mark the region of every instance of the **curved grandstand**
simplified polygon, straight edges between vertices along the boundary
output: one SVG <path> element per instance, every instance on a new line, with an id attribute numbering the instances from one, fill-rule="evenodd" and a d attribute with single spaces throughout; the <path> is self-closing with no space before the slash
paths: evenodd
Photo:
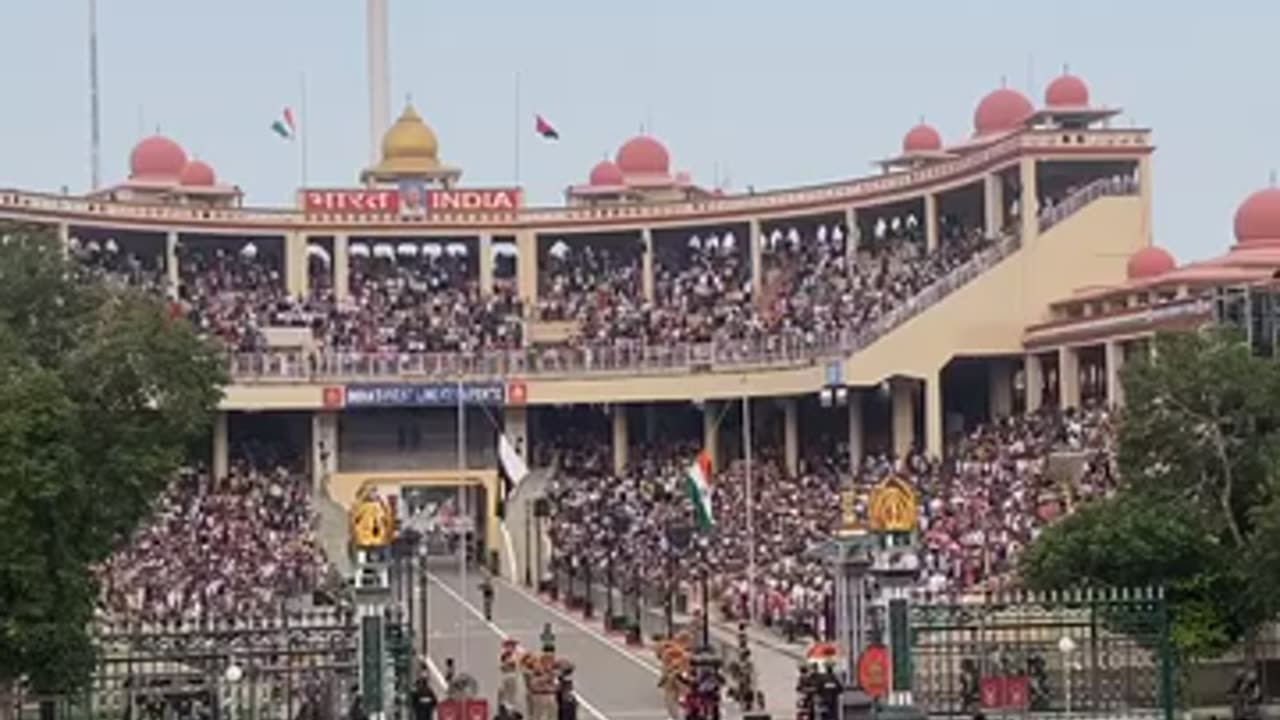
<path id="1" fill-rule="evenodd" d="M 379 157 L 350 188 L 301 188 L 295 208 L 251 208 L 239 190 L 168 137 L 147 137 L 133 149 L 125 181 L 84 197 L 0 189 L 0 219 L 55 224 L 70 253 L 95 273 L 166 296 L 178 315 L 225 345 L 233 378 L 206 459 L 215 492 L 174 490 L 168 515 L 104 568 L 109 605 L 155 618 L 198 616 L 217 602 L 243 614 L 274 592 L 315 587 L 324 575 L 321 548 L 333 540 L 308 534 L 295 510 L 296 478 L 343 506 L 369 485 L 451 522 L 455 489 L 467 486 L 481 542 L 499 553 L 502 572 L 527 579 L 552 561 L 605 557 L 618 540 L 637 550 L 625 573 L 659 583 L 672 545 L 663 524 L 676 512 L 670 485 L 700 447 L 712 456 L 725 520 L 714 556 L 728 610 L 749 581 L 778 607 L 820 603 L 824 582 L 799 556 L 834 523 L 834 490 L 849 478 L 868 483 L 897 467 L 925 490 L 930 549 L 922 580 L 949 589 L 999 580 L 1040 525 L 1111 483 L 1107 409 L 1123 404 L 1118 369 L 1157 329 L 1201 324 L 1212 315 L 1210 292 L 1225 285 L 1267 280 L 1279 263 L 1280 200 L 1273 189 L 1249 198 L 1236 218 L 1237 245 L 1222 259 L 1182 267 L 1151 242 L 1151 133 L 1109 126 L 1118 110 L 1091 105 L 1085 81 L 1067 74 L 1051 83 L 1039 108 L 1016 90 L 999 88 L 978 103 L 972 136 L 949 144 L 929 125 L 914 126 L 874 175 L 833 184 L 738 195 L 706 189 L 673 168 L 672 153 L 655 137 L 637 136 L 567 189 L 562 207 L 525 208 L 519 188 L 469 188 L 441 155 L 441 140 L 410 106 L 385 133 Z M 200 502 L 248 525 L 270 513 L 265 530 L 295 537 L 279 557 L 235 556 L 263 577 L 230 594 L 185 592 L 208 579 L 155 575 L 147 552 L 195 531 L 174 525 Z M 515 456 L 533 469 L 514 497 L 505 497 Z M 547 517 L 534 518 L 529 500 L 545 493 L 552 501 Z M 750 544 L 758 544 L 761 576 L 746 576 Z M 759 517 L 750 537 L 740 521 L 750 505 Z M 1053 463 L 1073 477 L 1065 490 Z M 276 477 L 265 492 L 254 477 Z M 209 530 L 206 547 L 225 542 Z"/>

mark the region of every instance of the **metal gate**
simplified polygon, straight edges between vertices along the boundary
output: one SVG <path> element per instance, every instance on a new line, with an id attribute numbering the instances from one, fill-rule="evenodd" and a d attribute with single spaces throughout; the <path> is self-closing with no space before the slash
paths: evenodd
<path id="1" fill-rule="evenodd" d="M 1057 714 L 1074 716 L 1157 717 L 1172 720 L 1176 691 L 1167 605 L 1162 590 L 1080 589 L 1062 592 L 985 594 L 945 600 L 935 597 L 918 597 L 911 610 L 913 695 L 915 703 L 929 715 L 961 715 L 983 711 L 989 714 Z"/>
<path id="2" fill-rule="evenodd" d="M 41 718 L 147 720 L 194 719 L 203 720 L 334 720 L 345 716 L 357 679 L 356 630 L 353 614 L 345 609 L 323 608 L 233 621 L 187 621 L 171 623 L 101 622 L 91 629 L 98 656 L 95 671 L 83 692 L 50 698 L 27 694 L 17 705 L 18 720 Z"/>

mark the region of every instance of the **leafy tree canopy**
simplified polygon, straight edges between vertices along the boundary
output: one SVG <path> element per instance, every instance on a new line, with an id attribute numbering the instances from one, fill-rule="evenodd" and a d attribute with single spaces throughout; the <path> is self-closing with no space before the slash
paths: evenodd
<path id="1" fill-rule="evenodd" d="M 130 535 L 174 473 L 191 441 L 207 432 L 227 378 L 215 347 L 198 338 L 188 323 L 172 320 L 162 300 L 89 278 L 65 257 L 53 228 L 0 223 L 0 538 L 0 686 L 23 677 L 42 692 L 77 688 L 92 667 L 93 653 L 86 627 L 93 615 L 97 592 L 90 569 Z"/>
<path id="2" fill-rule="evenodd" d="M 1123 481 L 1119 491 L 1049 528 L 1024 554 L 1022 570 L 1027 583 L 1040 589 L 1085 584 L 1121 586 L 1164 586 L 1169 590 L 1175 647 L 1189 655 L 1210 655 L 1223 651 L 1276 614 L 1280 587 L 1280 499 L 1276 475 L 1280 458 L 1280 364 L 1252 355 L 1248 346 L 1227 330 L 1158 335 L 1149 356 L 1132 360 L 1123 372 L 1127 403 L 1119 430 L 1118 465 Z"/>

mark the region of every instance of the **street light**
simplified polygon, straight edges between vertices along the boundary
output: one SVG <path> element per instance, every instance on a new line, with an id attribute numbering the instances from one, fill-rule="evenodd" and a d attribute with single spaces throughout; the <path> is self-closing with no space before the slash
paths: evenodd
<path id="1" fill-rule="evenodd" d="M 1077 647 L 1075 642 L 1069 635 L 1063 635 L 1058 642 L 1058 648 L 1062 656 L 1063 680 L 1065 707 L 1065 716 L 1070 717 L 1072 710 L 1071 667 L 1071 658 Z"/>

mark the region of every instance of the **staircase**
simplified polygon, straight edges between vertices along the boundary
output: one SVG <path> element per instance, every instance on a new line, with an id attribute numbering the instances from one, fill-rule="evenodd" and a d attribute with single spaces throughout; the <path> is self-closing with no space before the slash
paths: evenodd
<path id="1" fill-rule="evenodd" d="M 322 480 L 319 488 L 313 493 L 312 504 L 316 517 L 316 531 L 318 543 L 330 562 L 344 578 L 352 578 L 354 570 L 349 552 L 348 515 L 345 509 L 331 498 L 328 491 L 328 476 Z"/>

